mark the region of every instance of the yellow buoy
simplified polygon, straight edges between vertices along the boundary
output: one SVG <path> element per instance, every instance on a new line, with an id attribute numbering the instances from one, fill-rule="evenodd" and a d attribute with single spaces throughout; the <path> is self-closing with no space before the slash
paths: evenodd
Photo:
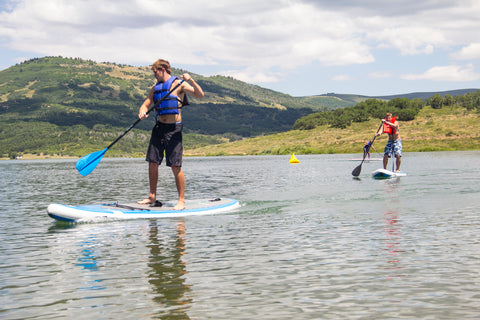
<path id="1" fill-rule="evenodd" d="M 294 154 L 292 154 L 292 155 L 289 162 L 292 164 L 299 163 L 300 161 L 296 158 Z"/>

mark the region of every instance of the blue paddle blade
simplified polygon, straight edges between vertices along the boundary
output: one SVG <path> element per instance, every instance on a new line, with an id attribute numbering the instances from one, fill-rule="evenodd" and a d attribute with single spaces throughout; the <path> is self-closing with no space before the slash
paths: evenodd
<path id="1" fill-rule="evenodd" d="M 76 168 L 79 172 L 81 175 L 85 176 L 91 173 L 95 168 L 101 160 L 108 149 L 109 148 L 105 148 L 105 149 L 100 151 L 94 152 L 83 157 L 79 159 L 76 163 Z"/>

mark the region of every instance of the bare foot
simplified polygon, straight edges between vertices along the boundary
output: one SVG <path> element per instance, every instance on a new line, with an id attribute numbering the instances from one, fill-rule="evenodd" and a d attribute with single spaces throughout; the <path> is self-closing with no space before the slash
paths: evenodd
<path id="1" fill-rule="evenodd" d="M 173 209 L 174 210 L 184 210 L 185 208 L 185 202 L 183 201 L 178 201 L 178 202 Z"/>
<path id="2" fill-rule="evenodd" d="M 143 205 L 155 203 L 155 199 L 152 200 L 151 198 L 148 198 L 137 202 L 137 204 L 141 204 Z"/>

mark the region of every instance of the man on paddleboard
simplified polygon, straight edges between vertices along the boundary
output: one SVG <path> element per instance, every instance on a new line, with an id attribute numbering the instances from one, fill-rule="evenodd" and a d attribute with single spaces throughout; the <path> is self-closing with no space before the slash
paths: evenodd
<path id="1" fill-rule="evenodd" d="M 387 113 L 385 119 L 382 119 L 383 125 L 375 135 L 379 136 L 383 133 L 388 133 L 389 139 L 385 147 L 384 151 L 383 166 L 387 170 L 388 160 L 391 155 L 395 156 L 396 160 L 396 171 L 399 172 L 400 168 L 402 153 L 402 142 L 399 135 L 399 125 L 397 121 L 396 122 L 396 117 L 392 117 L 392 113 Z"/>
<path id="2" fill-rule="evenodd" d="M 202 89 L 187 72 L 180 77 L 185 81 L 183 82 L 178 78 L 171 75 L 171 67 L 169 62 L 160 58 L 151 67 L 157 82 L 151 89 L 148 96 L 139 109 L 139 119 L 144 119 L 149 116 L 147 112 L 152 104 L 161 101 L 156 108 L 156 124 L 152 131 L 150 142 L 147 152 L 146 159 L 149 163 L 149 180 L 150 192 L 148 198 L 137 202 L 140 204 L 155 204 L 158 179 L 158 167 L 161 163 L 165 154 L 167 166 L 171 167 L 175 180 L 178 193 L 178 201 L 173 210 L 181 210 L 185 209 L 185 201 L 184 197 L 185 187 L 185 178 L 181 167 L 183 154 L 182 137 L 182 131 L 183 127 L 181 113 L 181 109 L 184 105 L 188 105 L 188 101 L 187 94 L 197 98 L 205 97 Z"/>

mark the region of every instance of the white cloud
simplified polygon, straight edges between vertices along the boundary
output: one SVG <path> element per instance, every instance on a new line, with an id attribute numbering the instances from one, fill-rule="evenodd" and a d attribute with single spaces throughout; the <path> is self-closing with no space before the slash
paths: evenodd
<path id="1" fill-rule="evenodd" d="M 406 74 L 401 76 L 402 79 L 409 80 L 422 80 L 439 81 L 462 82 L 475 81 L 480 79 L 480 74 L 475 72 L 474 66 L 471 64 L 469 64 L 464 67 L 458 65 L 442 66 L 438 66 L 431 68 L 422 74 Z"/>
<path id="2" fill-rule="evenodd" d="M 243 1 L 229 2 L 228 6 L 209 1 L 166 1 L 160 5 L 155 1 L 99 1 L 23 0 L 13 13 L 1 13 L 3 27 L 0 31 L 0 35 L 9 37 L 11 47 L 17 50 L 33 50 L 43 55 L 78 56 L 103 61 L 129 62 L 134 64 L 150 62 L 161 56 L 187 64 L 216 64 L 225 61 L 232 65 L 237 65 L 243 74 L 253 69 L 265 74 L 270 68 L 277 67 L 283 70 L 291 70 L 314 61 L 327 65 L 343 65 L 368 63 L 374 61 L 368 45 L 362 43 L 362 36 L 354 33 L 355 26 L 342 14 L 316 10 L 312 5 L 279 0 L 262 5 L 255 1 Z M 271 79 L 273 74 L 265 78 Z"/>
<path id="3" fill-rule="evenodd" d="M 392 76 L 392 72 L 390 71 L 376 71 L 378 72 L 373 72 L 368 74 L 368 77 L 374 79 L 382 79 L 391 78 Z"/>
<path id="4" fill-rule="evenodd" d="M 351 80 L 351 77 L 350 76 L 345 74 L 340 74 L 342 75 L 336 75 L 331 78 L 332 81 L 346 81 Z"/>
<path id="5" fill-rule="evenodd" d="M 443 35 L 440 31 L 422 27 L 416 27 L 402 26 L 404 27 L 391 28 L 387 28 L 379 32 L 375 35 L 373 37 L 379 40 L 379 47 L 388 48 L 394 48 L 404 55 L 432 54 L 436 46 L 441 46 L 446 45 L 447 42 Z"/>
<path id="6" fill-rule="evenodd" d="M 426 11 L 431 11 L 432 9 L 449 8 L 455 3 L 455 0 L 425 0 L 421 1 L 415 0 L 391 0 L 387 1 L 381 0 L 364 0 L 360 1 L 356 0 L 338 0 L 334 1 L 326 0 L 308 0 L 304 2 L 309 2 L 322 9 L 328 9 L 336 11 L 347 11 L 354 15 L 387 16 L 411 16 L 412 12 L 419 13 Z"/>
<path id="7" fill-rule="evenodd" d="M 315 64 L 324 68 L 366 65 L 375 65 L 377 58 L 374 53 L 380 48 L 387 48 L 402 56 L 415 56 L 434 55 L 441 49 L 455 59 L 469 60 L 480 59 L 480 32 L 480 1 L 430 0 L 421 1 L 411 0 L 367 0 L 362 2 L 353 0 L 281 0 L 261 1 L 255 0 L 219 1 L 201 0 L 87 0 L 77 1 L 55 0 L 17 0 L 0 14 L 0 44 L 10 49 L 44 55 L 73 57 L 146 66 L 161 57 L 170 60 L 173 66 L 180 65 L 215 66 L 216 70 L 229 70 L 224 73 L 249 82 L 277 82 L 290 78 L 290 72 Z M 388 77 L 379 71 L 372 70 L 364 73 L 371 78 Z M 454 48 L 462 47 L 460 51 L 453 53 Z"/>
<path id="8" fill-rule="evenodd" d="M 473 43 L 464 47 L 459 51 L 451 54 L 451 58 L 458 60 L 480 60 L 480 43 Z"/>
<path id="9" fill-rule="evenodd" d="M 241 71 L 233 70 L 226 70 L 217 73 L 230 76 L 238 80 L 244 81 L 250 83 L 274 82 L 277 82 L 279 77 L 278 78 L 276 74 L 267 74 L 259 72 L 255 72 L 254 70 L 246 70 L 245 72 Z"/>

